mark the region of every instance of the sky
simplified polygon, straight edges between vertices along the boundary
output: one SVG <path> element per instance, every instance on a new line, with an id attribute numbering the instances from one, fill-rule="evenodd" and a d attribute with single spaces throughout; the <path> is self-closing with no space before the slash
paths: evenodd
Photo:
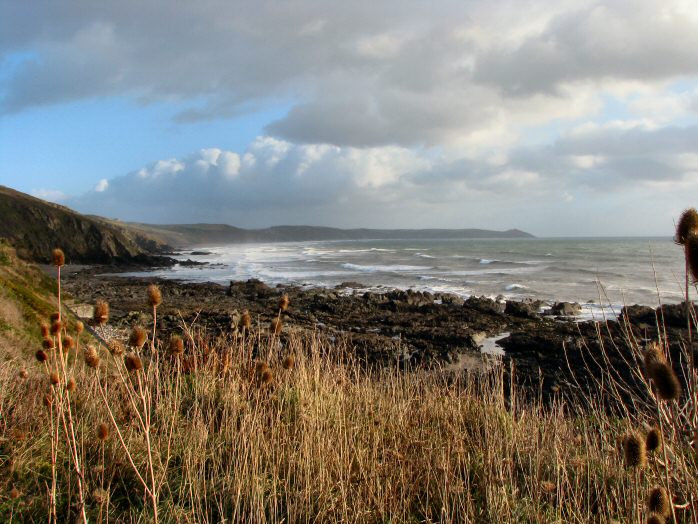
<path id="1" fill-rule="evenodd" d="M 436 0 L 354 0 L 347 2 L 308 0 L 199 0 L 193 3 L 149 0 L 0 0 L 0 184 L 79 210 L 122 220 L 158 223 L 226 223 L 246 228 L 284 224 L 389 228 L 519 228 L 541 236 L 670 235 L 682 209 L 698 205 L 698 8 L 696 0 Z"/>

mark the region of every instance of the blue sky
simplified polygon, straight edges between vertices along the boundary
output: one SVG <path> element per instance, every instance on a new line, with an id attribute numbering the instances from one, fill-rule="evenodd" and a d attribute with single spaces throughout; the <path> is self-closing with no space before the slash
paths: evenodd
<path id="1" fill-rule="evenodd" d="M 669 235 L 682 208 L 695 205 L 698 181 L 698 5 L 688 0 L 561 0 L 444 1 L 435 4 L 414 0 L 362 1 L 332 5 L 318 0 L 236 2 L 217 0 L 183 4 L 160 1 L 107 1 L 94 4 L 66 0 L 25 3 L 0 0 L 0 180 L 2 184 L 88 212 L 128 220 L 165 223 L 223 222 L 250 228 L 280 224 L 308 224 L 344 227 L 450 227 L 521 228 L 539 235 Z"/>

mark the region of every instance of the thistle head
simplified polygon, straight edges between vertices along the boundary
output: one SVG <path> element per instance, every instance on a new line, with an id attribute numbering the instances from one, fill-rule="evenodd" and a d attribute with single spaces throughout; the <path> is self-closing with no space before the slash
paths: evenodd
<path id="1" fill-rule="evenodd" d="M 100 362 L 100 358 L 98 353 L 94 346 L 89 345 L 85 350 L 84 355 L 84 360 L 87 366 L 93 369 L 97 368 Z"/>
<path id="2" fill-rule="evenodd" d="M 643 468 L 647 462 L 645 440 L 636 433 L 633 432 L 626 435 L 623 439 L 623 453 L 626 466 L 630 468 Z"/>
<path id="3" fill-rule="evenodd" d="M 282 311 L 286 311 L 289 305 L 289 298 L 287 294 L 283 294 L 280 299 L 279 302 L 279 309 Z"/>
<path id="4" fill-rule="evenodd" d="M 177 356 L 181 355 L 184 351 L 184 344 L 182 339 L 179 335 L 175 335 L 170 338 L 169 345 L 169 353 L 173 355 Z"/>
<path id="5" fill-rule="evenodd" d="M 102 325 L 106 324 L 109 318 L 109 307 L 108 303 L 102 300 L 97 300 L 94 307 L 93 319 L 97 325 Z"/>
<path id="6" fill-rule="evenodd" d="M 645 439 L 646 444 L 646 448 L 649 452 L 662 450 L 661 449 L 663 442 L 662 435 L 658 428 L 652 427 L 648 432 Z"/>
<path id="7" fill-rule="evenodd" d="M 672 504 L 668 493 L 666 489 L 662 487 L 655 487 L 650 492 L 647 499 L 647 506 L 649 511 L 666 518 L 671 514 L 671 508 Z"/>
<path id="8" fill-rule="evenodd" d="M 57 267 L 62 267 L 65 263 L 65 257 L 64 253 L 61 249 L 57 248 L 52 251 L 52 264 Z"/>
<path id="9" fill-rule="evenodd" d="M 162 297 L 161 292 L 158 286 L 151 284 L 148 288 L 147 292 L 148 296 L 148 302 L 151 307 L 158 307 L 162 301 Z"/>
<path id="10" fill-rule="evenodd" d="M 682 390 L 681 384 L 676 374 L 671 366 L 667 362 L 654 364 L 650 369 L 650 376 L 655 386 L 656 392 L 659 398 L 667 401 L 676 400 L 681 396 Z"/>
<path id="11" fill-rule="evenodd" d="M 690 236 L 698 231 L 698 213 L 695 208 L 687 208 L 682 214 L 676 227 L 675 242 L 680 245 L 685 244 L 689 236 Z"/>
<path id="12" fill-rule="evenodd" d="M 129 346 L 137 349 L 141 349 L 147 340 L 148 335 L 145 329 L 139 326 L 135 326 L 132 330 L 129 339 Z"/>
<path id="13" fill-rule="evenodd" d="M 103 422 L 99 423 L 96 429 L 96 434 L 97 438 L 100 442 L 104 442 L 105 441 L 109 438 L 110 434 L 109 427 Z"/>
<path id="14" fill-rule="evenodd" d="M 130 353 L 125 356 L 124 361 L 126 369 L 130 372 L 136 372 L 143 369 L 143 365 L 142 361 L 139 356 L 134 353 Z"/>
<path id="15" fill-rule="evenodd" d="M 116 356 L 122 355 L 125 351 L 125 348 L 122 342 L 116 339 L 112 339 L 107 342 L 107 347 L 111 355 Z"/>

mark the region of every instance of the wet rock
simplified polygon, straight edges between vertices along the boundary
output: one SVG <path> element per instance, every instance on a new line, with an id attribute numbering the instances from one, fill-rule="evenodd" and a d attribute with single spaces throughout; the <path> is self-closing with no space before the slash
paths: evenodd
<path id="1" fill-rule="evenodd" d="M 505 311 L 505 304 L 499 301 L 496 301 L 490 298 L 482 296 L 480 297 L 470 296 L 464 303 L 464 307 L 486 314 L 502 315 Z"/>
<path id="2" fill-rule="evenodd" d="M 524 318 L 535 319 L 539 318 L 540 301 L 517 301 L 509 300 L 506 303 L 505 314 Z"/>
<path id="3" fill-rule="evenodd" d="M 632 305 L 630 306 L 626 306 L 621 309 L 620 318 L 632 323 L 638 324 L 641 323 L 652 326 L 656 324 L 656 319 L 655 310 L 649 306 L 637 305 Z"/>
<path id="4" fill-rule="evenodd" d="M 566 317 L 575 316 L 581 314 L 582 308 L 580 304 L 575 302 L 558 302 L 549 309 L 547 313 L 551 315 L 558 316 L 562 316 Z"/>

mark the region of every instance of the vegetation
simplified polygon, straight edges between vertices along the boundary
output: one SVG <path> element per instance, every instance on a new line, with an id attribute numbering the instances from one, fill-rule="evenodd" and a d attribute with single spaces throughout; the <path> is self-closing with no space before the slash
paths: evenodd
<path id="1" fill-rule="evenodd" d="M 698 472 L 695 371 L 667 360 L 666 341 L 656 340 L 645 349 L 633 341 L 631 360 L 645 361 L 640 373 L 652 402 L 630 403 L 623 413 L 609 413 L 599 397 L 546 405 L 508 386 L 501 366 L 484 373 L 451 373 L 391 368 L 367 369 L 354 360 L 351 348 L 313 333 L 281 336 L 288 297 L 282 296 L 273 326 L 259 326 L 245 314 L 235 332 L 214 338 L 196 325 L 182 323 L 180 335 L 161 341 L 157 328 L 158 306 L 167 299 L 156 287 L 143 288 L 143 303 L 153 324 L 136 327 L 124 338 L 108 338 L 109 307 L 107 303 L 96 304 L 91 337 L 61 306 L 59 284 L 62 254 L 55 251 L 52 258 L 59 271 L 56 283 L 28 277 L 32 269 L 3 252 L 13 261 L 2 268 L 3 288 L 21 313 L 19 325 L 35 322 L 33 348 L 21 352 L 4 344 L 0 370 L 0 511 L 2 521 L 235 522 L 698 522 Z M 620 395 L 620 385 L 606 383 L 599 395 Z M 47 292 L 55 293 L 47 309 Z"/>

